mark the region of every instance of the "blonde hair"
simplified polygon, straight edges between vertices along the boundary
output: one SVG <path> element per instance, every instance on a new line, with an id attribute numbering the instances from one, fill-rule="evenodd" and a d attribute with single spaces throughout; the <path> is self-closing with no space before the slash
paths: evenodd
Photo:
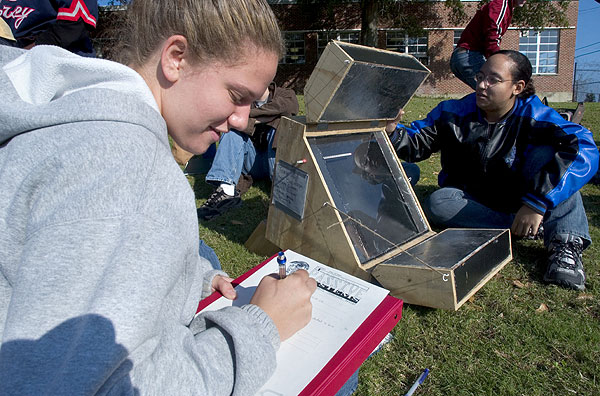
<path id="1" fill-rule="evenodd" d="M 126 35 L 120 61 L 135 67 L 143 65 L 165 39 L 173 35 L 183 35 L 188 41 L 191 59 L 200 62 L 217 60 L 235 63 L 248 60 L 240 58 L 242 50 L 252 44 L 259 50 L 275 53 L 280 59 L 284 51 L 283 39 L 275 17 L 266 0 L 133 0 L 128 9 Z"/>

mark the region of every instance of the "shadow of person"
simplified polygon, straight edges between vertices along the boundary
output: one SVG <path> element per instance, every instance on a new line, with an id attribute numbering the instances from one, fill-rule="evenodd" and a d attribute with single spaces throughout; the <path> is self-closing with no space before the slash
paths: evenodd
<path id="1" fill-rule="evenodd" d="M 132 362 L 127 357 L 129 352 L 121 345 L 116 343 L 114 326 L 107 318 L 94 314 L 88 314 L 65 321 L 36 340 L 18 339 L 2 343 L 0 350 L 0 394 L 13 395 L 33 395 L 44 394 L 48 395 L 87 394 L 105 393 L 117 390 L 119 394 L 139 395 L 139 391 L 133 387 L 129 374 L 133 366 Z"/>

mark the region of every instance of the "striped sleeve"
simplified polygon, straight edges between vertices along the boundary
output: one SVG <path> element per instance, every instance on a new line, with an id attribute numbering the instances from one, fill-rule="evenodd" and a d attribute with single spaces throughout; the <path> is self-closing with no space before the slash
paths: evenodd
<path id="1" fill-rule="evenodd" d="M 81 19 L 83 22 L 95 28 L 97 23 L 98 15 L 98 8 L 97 1 L 93 0 L 61 0 L 59 3 L 59 7 L 57 15 L 57 20 L 72 21 L 77 21 Z"/>

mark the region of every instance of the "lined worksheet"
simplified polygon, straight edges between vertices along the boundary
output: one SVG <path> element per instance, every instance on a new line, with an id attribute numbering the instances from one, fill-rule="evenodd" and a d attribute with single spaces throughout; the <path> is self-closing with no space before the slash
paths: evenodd
<path id="1" fill-rule="evenodd" d="M 311 299 L 313 306 L 313 314 L 311 322 L 304 328 L 283 343 L 277 353 L 277 368 L 274 374 L 257 394 L 262 396 L 297 395 L 320 371 L 374 309 L 381 303 L 388 293 L 387 290 L 317 262 L 287 249 L 287 275 L 300 268 L 305 269 L 317 281 L 318 287 Z M 214 310 L 233 305 L 240 306 L 248 303 L 261 279 L 267 275 L 278 272 L 278 265 L 274 258 L 236 287 L 238 298 L 232 301 L 222 297 L 206 307 L 203 311 Z"/>

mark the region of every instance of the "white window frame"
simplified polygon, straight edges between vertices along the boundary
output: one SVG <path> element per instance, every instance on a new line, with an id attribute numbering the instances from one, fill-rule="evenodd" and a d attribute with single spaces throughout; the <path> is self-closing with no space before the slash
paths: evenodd
<path id="1" fill-rule="evenodd" d="M 558 74 L 559 45 L 560 43 L 560 29 L 547 29 L 540 31 L 532 30 L 520 31 L 519 51 L 528 57 L 532 65 L 532 71 L 534 75 L 551 75 Z M 554 62 L 550 61 L 548 55 L 554 55 Z M 551 33 L 556 33 L 556 36 L 547 36 Z M 533 45 L 534 50 L 530 49 Z M 554 39 L 556 41 L 550 41 Z"/>
<path id="2" fill-rule="evenodd" d="M 453 30 L 453 49 L 455 49 L 456 48 L 464 29 L 457 29 Z"/>
<path id="3" fill-rule="evenodd" d="M 318 56 L 320 57 L 328 43 L 333 40 L 356 44 L 359 44 L 360 40 L 360 30 L 341 30 L 337 31 L 328 31 L 318 32 L 317 39 Z"/>
<path id="4" fill-rule="evenodd" d="M 305 45 L 305 36 L 304 32 L 283 32 L 285 43 L 286 48 L 286 52 L 283 58 L 281 59 L 280 64 L 303 64 L 306 62 Z"/>
<path id="5" fill-rule="evenodd" d="M 417 58 L 422 64 L 429 64 L 428 51 L 428 35 L 417 37 L 411 37 L 407 34 L 401 31 L 388 30 L 386 33 L 386 49 L 393 51 L 410 54 Z M 423 50 L 419 51 L 419 49 L 425 49 Z M 416 51 L 413 49 L 416 48 Z"/>

